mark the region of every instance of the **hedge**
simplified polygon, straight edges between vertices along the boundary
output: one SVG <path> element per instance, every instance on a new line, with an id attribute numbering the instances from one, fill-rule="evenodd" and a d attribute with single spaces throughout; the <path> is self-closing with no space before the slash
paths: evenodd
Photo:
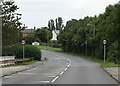
<path id="1" fill-rule="evenodd" d="M 37 46 L 29 45 L 25 45 L 24 48 L 25 54 L 25 58 L 33 58 L 33 56 L 35 60 L 41 60 L 41 51 Z M 23 58 L 23 46 L 22 45 L 20 46 L 16 46 L 14 50 L 15 56 L 17 58 Z"/>

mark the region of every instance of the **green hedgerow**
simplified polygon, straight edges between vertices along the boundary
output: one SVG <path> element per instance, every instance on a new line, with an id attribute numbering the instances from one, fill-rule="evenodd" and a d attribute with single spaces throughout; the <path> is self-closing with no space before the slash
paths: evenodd
<path id="1" fill-rule="evenodd" d="M 29 45 L 24 45 L 25 57 L 26 58 L 33 58 L 33 56 L 35 60 L 41 60 L 41 51 L 37 46 Z M 23 46 L 21 44 L 20 46 L 16 46 L 14 50 L 15 56 L 17 58 L 23 58 Z"/>

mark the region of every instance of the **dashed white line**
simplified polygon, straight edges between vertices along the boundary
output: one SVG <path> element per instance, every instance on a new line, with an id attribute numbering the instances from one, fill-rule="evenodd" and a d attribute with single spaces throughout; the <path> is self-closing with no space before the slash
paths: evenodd
<path id="1" fill-rule="evenodd" d="M 68 68 L 65 68 L 65 72 L 67 69 Z"/>
<path id="2" fill-rule="evenodd" d="M 65 59 L 69 61 L 69 63 L 67 63 L 67 67 L 63 70 L 65 71 L 60 72 L 60 76 L 61 75 L 70 67 L 71 63 L 71 61 L 69 59 Z M 52 83 L 56 81 L 59 77 L 59 75 L 55 77 L 51 82 Z"/>
<path id="3" fill-rule="evenodd" d="M 65 72 L 63 71 L 59 74 L 61 75 Z"/>
<path id="4" fill-rule="evenodd" d="M 66 66 L 69 67 L 71 65 Z"/>
<path id="5" fill-rule="evenodd" d="M 56 77 L 51 81 L 52 83 L 56 81 L 59 77 L 58 75 L 57 77 Z"/>

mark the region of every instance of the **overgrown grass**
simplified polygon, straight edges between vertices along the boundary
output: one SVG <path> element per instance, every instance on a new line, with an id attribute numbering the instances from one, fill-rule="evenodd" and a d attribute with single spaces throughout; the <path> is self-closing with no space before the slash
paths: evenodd
<path id="1" fill-rule="evenodd" d="M 58 52 L 62 52 L 62 49 L 60 48 L 56 48 L 49 46 L 42 45 L 38 46 L 40 49 L 53 51 Z"/>
<path id="2" fill-rule="evenodd" d="M 23 66 L 24 65 L 29 65 L 33 64 L 37 62 L 37 60 L 32 60 L 34 61 L 23 62 L 17 65 Z"/>

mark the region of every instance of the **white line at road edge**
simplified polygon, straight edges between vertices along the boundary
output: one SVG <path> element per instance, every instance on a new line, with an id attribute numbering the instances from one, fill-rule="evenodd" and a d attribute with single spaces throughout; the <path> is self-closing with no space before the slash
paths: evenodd
<path id="1" fill-rule="evenodd" d="M 51 81 L 52 83 L 56 81 L 59 77 L 58 75 L 57 77 L 56 77 Z"/>

